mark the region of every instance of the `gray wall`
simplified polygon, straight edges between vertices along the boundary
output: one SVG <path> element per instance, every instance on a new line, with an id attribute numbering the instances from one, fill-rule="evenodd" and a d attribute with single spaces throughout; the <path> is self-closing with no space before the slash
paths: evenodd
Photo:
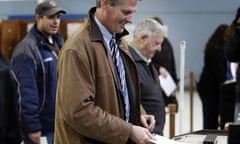
<path id="1" fill-rule="evenodd" d="M 179 44 L 181 40 L 187 41 L 185 57 L 186 62 L 185 65 L 186 79 L 188 82 L 188 75 L 189 71 L 193 71 L 198 79 L 203 65 L 203 50 L 206 42 L 209 37 L 218 25 L 223 23 L 230 24 L 233 19 L 234 19 L 236 10 L 240 5 L 239 0 L 143 0 L 139 2 L 137 11 L 134 17 L 134 24 L 140 19 L 155 16 L 160 16 L 165 24 L 168 26 L 169 34 L 169 38 L 173 45 L 178 75 L 179 77 L 180 51 Z M 0 0 L 0 19 L 7 18 L 8 15 L 26 15 L 33 14 L 36 3 L 37 5 L 37 0 L 30 0 L 2 1 Z M 95 5 L 95 0 L 56 0 L 58 4 L 65 8 L 69 11 L 69 14 L 86 14 L 89 8 Z"/>

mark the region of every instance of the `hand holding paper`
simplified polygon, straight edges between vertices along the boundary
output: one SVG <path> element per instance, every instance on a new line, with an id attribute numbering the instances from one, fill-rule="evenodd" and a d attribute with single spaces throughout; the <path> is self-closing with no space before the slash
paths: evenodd
<path id="1" fill-rule="evenodd" d="M 161 76 L 161 75 L 159 76 L 160 84 L 163 90 L 168 97 L 176 90 L 176 85 L 173 79 L 169 73 L 167 73 L 166 77 Z"/>

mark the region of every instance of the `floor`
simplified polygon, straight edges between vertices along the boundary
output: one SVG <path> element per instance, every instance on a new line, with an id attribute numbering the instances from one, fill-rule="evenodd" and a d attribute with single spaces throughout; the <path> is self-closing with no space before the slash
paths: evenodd
<path id="1" fill-rule="evenodd" d="M 201 101 L 200 101 L 198 93 L 195 91 L 193 94 L 193 99 L 192 104 L 193 102 L 192 125 L 192 130 L 191 127 L 190 106 L 190 95 L 189 91 L 185 91 L 184 94 L 184 96 L 180 96 L 180 94 L 178 91 L 176 94 L 179 104 L 179 109 L 175 116 L 175 135 L 178 135 L 191 132 L 193 131 L 202 130 L 203 126 L 202 119 L 202 108 Z M 169 114 L 167 114 L 166 119 L 166 121 L 164 131 L 164 136 L 169 137 Z"/>

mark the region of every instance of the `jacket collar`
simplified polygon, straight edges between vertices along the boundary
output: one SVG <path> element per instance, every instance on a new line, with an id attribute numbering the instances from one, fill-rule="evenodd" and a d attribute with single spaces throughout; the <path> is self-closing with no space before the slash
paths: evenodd
<path id="1" fill-rule="evenodd" d="M 94 14 L 96 11 L 96 7 L 94 7 L 90 9 L 88 15 L 89 20 L 88 22 L 90 26 L 90 37 L 91 41 L 96 41 L 104 43 L 104 39 L 102 34 L 99 28 L 98 27 L 96 22 L 94 18 Z M 123 40 L 121 40 L 122 37 L 128 35 L 129 33 L 125 28 L 124 31 L 121 33 L 117 33 L 116 35 L 116 39 L 119 44 L 119 48 L 134 62 L 134 59 L 132 57 L 130 52 L 129 51 L 128 47 L 127 42 L 126 42 Z"/>
<path id="2" fill-rule="evenodd" d="M 41 32 L 37 30 L 37 24 L 34 24 L 32 28 L 30 29 L 30 33 L 32 33 L 37 39 L 37 43 L 38 41 L 39 46 L 43 46 L 43 47 L 48 44 L 50 44 L 48 41 L 48 40 Z M 51 37 L 53 37 L 53 41 L 57 43 L 58 47 L 59 47 L 61 48 L 63 44 L 63 38 L 61 34 L 57 33 L 58 34 L 55 34 Z"/>
<path id="3" fill-rule="evenodd" d="M 139 62 L 143 62 L 147 64 L 148 66 L 151 62 L 151 59 L 148 60 L 136 47 L 130 44 L 129 43 L 129 48 L 131 53 L 136 61 Z"/>
<path id="4" fill-rule="evenodd" d="M 94 14 L 96 11 L 96 7 L 94 7 L 90 9 L 89 13 L 89 17 L 90 21 L 89 20 L 90 26 L 90 32 L 91 40 L 94 41 L 104 41 L 103 38 L 102 34 L 96 23 L 94 19 Z M 125 28 L 124 31 L 121 33 L 117 33 L 116 36 L 117 41 L 121 41 L 119 40 L 124 36 L 129 34 L 129 33 Z"/>

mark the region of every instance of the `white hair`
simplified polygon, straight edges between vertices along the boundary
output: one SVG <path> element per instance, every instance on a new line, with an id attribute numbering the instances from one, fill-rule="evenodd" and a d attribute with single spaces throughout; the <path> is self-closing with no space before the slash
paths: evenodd
<path id="1" fill-rule="evenodd" d="M 150 36 L 154 36 L 153 35 L 160 32 L 164 34 L 165 33 L 165 29 L 164 26 L 157 22 L 156 20 L 152 19 L 143 19 L 139 21 L 136 25 L 133 31 L 133 38 L 137 38 L 141 37 L 141 36 L 146 34 Z"/>

